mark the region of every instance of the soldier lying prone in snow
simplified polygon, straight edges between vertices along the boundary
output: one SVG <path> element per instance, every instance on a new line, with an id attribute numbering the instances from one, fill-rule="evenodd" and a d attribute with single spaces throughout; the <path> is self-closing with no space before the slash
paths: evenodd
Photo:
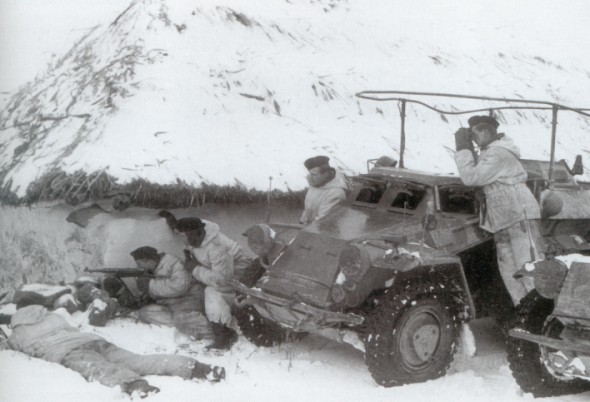
<path id="1" fill-rule="evenodd" d="M 84 333 L 69 325 L 61 315 L 49 311 L 43 306 L 35 304 L 19 308 L 11 319 L 12 334 L 0 344 L 0 348 L 9 348 L 37 358 L 59 363 L 79 373 L 89 381 L 96 381 L 111 387 L 120 386 L 122 391 L 129 394 L 138 393 L 142 398 L 153 392 L 159 392 L 158 388 L 151 385 L 142 377 L 148 375 L 180 376 L 185 379 L 206 379 L 213 382 L 217 382 L 225 378 L 225 368 L 204 364 L 188 357 L 170 354 L 139 355 L 117 346 L 92 333 Z"/>

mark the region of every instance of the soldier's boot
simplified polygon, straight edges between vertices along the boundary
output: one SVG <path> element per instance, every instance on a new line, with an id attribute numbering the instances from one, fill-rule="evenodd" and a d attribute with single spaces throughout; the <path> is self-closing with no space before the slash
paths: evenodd
<path id="1" fill-rule="evenodd" d="M 156 393 L 160 392 L 160 389 L 156 387 L 151 385 L 145 380 L 139 379 L 126 384 L 123 391 L 130 395 L 137 394 L 142 398 L 148 397 L 150 393 Z"/>
<path id="2" fill-rule="evenodd" d="M 225 368 L 218 366 L 212 366 L 200 363 L 197 362 L 191 373 L 190 379 L 205 379 L 212 382 L 218 382 L 225 379 Z"/>
<path id="3" fill-rule="evenodd" d="M 211 323 L 213 330 L 214 335 L 214 339 L 212 343 L 205 347 L 205 350 L 214 350 L 225 351 L 230 349 L 237 340 L 237 333 L 232 329 L 222 324 L 216 323 Z"/>

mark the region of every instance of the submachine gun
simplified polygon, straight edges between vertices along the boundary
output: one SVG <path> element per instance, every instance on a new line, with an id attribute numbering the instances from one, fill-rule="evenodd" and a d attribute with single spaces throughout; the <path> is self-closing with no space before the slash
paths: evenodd
<path id="1" fill-rule="evenodd" d="M 146 277 L 153 278 L 157 277 L 152 271 L 141 268 L 97 268 L 95 269 L 85 268 L 84 272 L 93 273 L 102 273 L 115 276 L 120 278 L 139 277 Z"/>
<path id="2" fill-rule="evenodd" d="M 135 281 L 126 280 L 125 278 L 157 278 L 161 276 L 155 274 L 150 270 L 139 268 L 85 268 L 84 272 L 91 273 L 99 273 L 108 275 L 103 280 L 103 289 L 108 292 L 110 296 L 116 299 L 121 307 L 135 309 L 151 302 L 149 295 L 142 293 L 136 286 Z"/>

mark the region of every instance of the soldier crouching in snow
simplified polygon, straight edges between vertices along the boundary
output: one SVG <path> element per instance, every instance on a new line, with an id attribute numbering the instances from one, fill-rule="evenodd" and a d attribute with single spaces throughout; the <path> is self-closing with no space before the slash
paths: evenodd
<path id="1" fill-rule="evenodd" d="M 130 253 L 138 267 L 153 273 L 153 277 L 139 277 L 136 282 L 139 290 L 156 302 L 141 307 L 138 312 L 139 319 L 146 323 L 164 325 L 175 327 L 180 331 L 197 339 L 211 336 L 211 328 L 204 314 L 204 285 L 192 278 L 191 272 L 186 270 L 182 261 L 170 254 L 160 253 L 154 248 L 150 246 L 144 246 L 138 248 Z"/>
<path id="2" fill-rule="evenodd" d="M 12 332 L 3 346 L 47 361 L 59 363 L 79 373 L 89 381 L 97 381 L 104 385 L 112 387 L 119 385 L 122 391 L 131 394 L 138 393 L 142 398 L 153 392 L 159 392 L 158 388 L 150 385 L 142 376 L 151 375 L 179 376 L 185 379 L 205 379 L 215 382 L 225 378 L 225 371 L 223 367 L 213 366 L 201 363 L 194 359 L 184 356 L 169 354 L 139 355 L 117 346 L 92 333 L 84 333 L 69 325 L 61 315 L 49 311 L 44 307 L 36 304 L 21 307 L 11 318 Z"/>
<path id="3" fill-rule="evenodd" d="M 175 222 L 174 229 L 185 235 L 190 251 L 185 262 L 187 270 L 191 270 L 194 277 L 207 286 L 205 290 L 205 312 L 213 328 L 214 336 L 214 342 L 206 347 L 206 349 L 229 350 L 237 338 L 237 332 L 232 328 L 234 320 L 231 314 L 231 308 L 235 295 L 230 283 L 234 276 L 235 272 L 244 270 L 252 264 L 252 259 L 248 257 L 240 245 L 221 233 L 217 224 L 194 217 L 189 218 L 182 218 Z"/>

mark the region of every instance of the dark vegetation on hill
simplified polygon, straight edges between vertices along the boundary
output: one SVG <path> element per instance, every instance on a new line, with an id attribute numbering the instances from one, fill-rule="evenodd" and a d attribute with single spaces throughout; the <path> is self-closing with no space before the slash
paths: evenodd
<path id="1" fill-rule="evenodd" d="M 305 191 L 291 191 L 285 192 L 277 190 L 263 191 L 236 185 L 221 185 L 202 183 L 198 188 L 179 181 L 173 185 L 154 184 L 143 179 L 137 179 L 122 185 L 117 184 L 117 179 L 102 171 L 89 174 L 80 170 L 71 175 L 57 169 L 44 175 L 29 186 L 25 197 L 20 198 L 7 189 L 9 185 L 0 190 L 0 203 L 8 205 L 29 205 L 40 202 L 55 201 L 63 200 L 71 205 L 77 205 L 83 202 L 106 198 L 121 193 L 130 195 L 132 205 L 139 207 L 165 209 L 198 207 L 207 203 L 228 204 L 244 204 L 266 202 L 270 199 L 284 201 L 295 206 L 302 206 Z"/>

